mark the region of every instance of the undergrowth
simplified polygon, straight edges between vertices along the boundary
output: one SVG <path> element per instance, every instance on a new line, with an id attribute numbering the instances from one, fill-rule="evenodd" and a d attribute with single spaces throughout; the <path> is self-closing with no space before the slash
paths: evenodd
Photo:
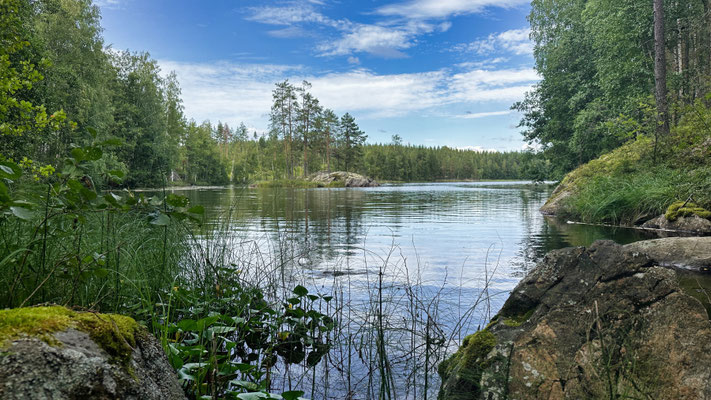
<path id="1" fill-rule="evenodd" d="M 617 149 L 570 172 L 561 183 L 561 187 L 572 194 L 563 203 L 561 216 L 586 222 L 607 223 L 628 225 L 639 224 L 665 213 L 676 202 L 686 203 L 690 202 L 705 210 L 711 209 L 711 109 L 700 101 L 684 110 L 684 115 L 669 137 L 665 138 L 656 146 L 652 139 L 646 136 L 641 136 Z"/>

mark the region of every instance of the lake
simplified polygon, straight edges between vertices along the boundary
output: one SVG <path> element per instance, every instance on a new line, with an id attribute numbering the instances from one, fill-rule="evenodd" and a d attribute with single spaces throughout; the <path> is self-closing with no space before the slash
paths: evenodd
<path id="1" fill-rule="evenodd" d="M 302 284 L 314 292 L 333 294 L 342 329 L 336 331 L 329 362 L 341 375 L 327 372 L 329 367 L 310 378 L 314 398 L 377 398 L 380 389 L 377 364 L 381 358 L 371 352 L 379 340 L 374 332 L 380 329 L 388 347 L 393 386 L 398 388 L 399 398 L 423 398 L 423 393 L 435 394 L 439 383 L 435 372 L 437 364 L 459 345 L 464 336 L 477 330 L 496 313 L 519 280 L 550 250 L 571 246 L 586 246 L 599 239 L 611 239 L 623 244 L 646 238 L 640 231 L 565 223 L 544 217 L 538 211 L 552 191 L 550 185 L 535 185 L 525 182 L 394 183 L 374 188 L 313 189 L 251 189 L 235 187 L 175 191 L 206 207 L 206 222 L 201 233 L 204 241 L 219 241 L 237 249 L 230 261 L 261 287 L 279 279 L 282 296 L 297 284 Z M 289 370 L 277 386 L 305 379 L 306 371 Z M 279 278 L 264 279 L 266 269 Z M 348 372 L 335 367 L 348 364 Z"/>
<path id="2" fill-rule="evenodd" d="M 480 277 L 484 267 L 496 268 L 499 289 L 511 290 L 522 276 L 548 251 L 569 246 L 586 246 L 599 239 L 612 239 L 619 243 L 628 243 L 645 238 L 641 232 L 629 229 L 570 224 L 544 217 L 538 211 L 552 191 L 552 186 L 509 181 L 503 182 L 423 183 L 385 185 L 377 188 L 309 189 L 249 189 L 242 187 L 217 188 L 204 190 L 179 190 L 175 192 L 190 197 L 191 203 L 205 206 L 208 227 L 216 227 L 219 219 L 228 213 L 232 214 L 227 232 L 244 240 L 263 242 L 287 238 L 292 246 L 290 254 L 298 256 L 298 265 L 312 272 L 315 279 L 321 275 L 365 273 L 362 255 L 386 257 L 394 248 L 398 258 L 408 260 L 411 267 L 417 265 L 424 269 L 424 281 L 440 281 L 443 275 L 466 267 L 462 276 L 465 281 Z"/>

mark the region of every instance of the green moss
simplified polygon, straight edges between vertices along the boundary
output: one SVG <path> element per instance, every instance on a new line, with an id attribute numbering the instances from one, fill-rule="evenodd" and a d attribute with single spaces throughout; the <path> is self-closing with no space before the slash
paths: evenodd
<path id="1" fill-rule="evenodd" d="M 482 371 L 486 366 L 485 356 L 496 346 L 496 337 L 487 329 L 485 329 L 465 337 L 459 350 L 438 366 L 438 372 L 444 381 L 446 380 L 457 365 L 461 365 L 461 371 L 463 371 L 463 376 L 473 376 L 472 383 L 479 382 L 476 376 L 480 377 Z"/>
<path id="2" fill-rule="evenodd" d="M 528 320 L 536 309 L 531 309 L 523 314 L 512 316 L 504 319 L 503 322 L 505 326 L 512 327 L 518 327 Z"/>
<path id="3" fill-rule="evenodd" d="M 705 209 L 701 207 L 694 203 L 680 201 L 676 201 L 670 205 L 667 209 L 665 214 L 665 218 L 670 221 L 674 221 L 681 217 L 688 217 L 694 215 L 707 219 L 711 219 L 711 211 Z"/>
<path id="4" fill-rule="evenodd" d="M 0 347 L 4 347 L 10 341 L 24 337 L 36 337 L 54 346 L 62 345 L 53 337 L 53 333 L 73 328 L 86 333 L 103 349 L 113 358 L 123 364 L 127 363 L 136 344 L 136 335 L 142 332 L 139 325 L 132 318 L 115 314 L 102 314 L 86 312 L 76 312 L 60 306 L 51 306 L 49 307 L 33 307 L 4 310 L 0 310 Z"/>

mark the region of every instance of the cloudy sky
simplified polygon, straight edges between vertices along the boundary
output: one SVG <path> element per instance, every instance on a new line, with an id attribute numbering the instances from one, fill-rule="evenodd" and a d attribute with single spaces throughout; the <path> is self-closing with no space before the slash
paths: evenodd
<path id="1" fill-rule="evenodd" d="M 175 71 L 181 84 L 187 117 L 197 120 L 222 121 L 234 126 L 242 122 L 261 133 L 267 129 L 272 90 L 275 82 L 288 79 L 295 84 L 307 79 L 320 102 L 340 114 L 350 112 L 369 137 L 368 142 L 389 142 L 392 135 L 398 134 L 409 144 L 481 149 L 518 150 L 525 146 L 516 125 L 521 116 L 509 109 L 538 79 L 534 70 L 526 16 L 530 9 L 528 0 L 341 0 L 101 0 L 105 41 L 114 48 L 147 51 L 159 62 L 164 72 Z"/>

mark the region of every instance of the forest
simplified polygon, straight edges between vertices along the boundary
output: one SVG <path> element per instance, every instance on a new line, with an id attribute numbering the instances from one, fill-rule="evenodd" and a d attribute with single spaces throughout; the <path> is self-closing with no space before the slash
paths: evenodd
<path id="1" fill-rule="evenodd" d="M 367 135 L 359 129 L 354 117 L 347 113 L 339 117 L 309 92 L 309 82 L 295 85 L 287 81 L 275 83 L 272 110 L 263 110 L 270 115 L 269 131 L 260 134 L 242 124 L 233 128 L 222 122 L 198 122 L 185 115 L 178 80 L 174 73 L 164 73 L 148 53 L 109 49 L 103 41 L 99 9 L 88 0 L 67 1 L 45 0 L 29 2 L 9 2 L 3 7 L 17 7 L 17 12 L 3 14 L 3 77 L 15 77 L 3 94 L 22 101 L 3 105 L 2 158 L 60 170 L 72 147 L 86 145 L 89 139 L 88 130 L 96 132 L 95 141 L 114 143 L 100 160 L 92 163 L 92 176 L 99 187 L 159 187 L 166 184 L 226 184 L 301 177 L 323 170 L 346 170 L 364 173 L 378 179 L 401 181 L 450 179 L 516 179 L 526 177 L 544 179 L 546 163 L 534 162 L 535 154 L 519 153 L 474 152 L 454 149 L 403 145 L 399 136 L 390 144 L 366 144 Z"/>
<path id="2" fill-rule="evenodd" d="M 642 136 L 658 138 L 658 123 L 667 128 L 684 122 L 684 118 L 697 115 L 694 105 L 708 105 L 707 95 L 711 89 L 711 5 L 707 0 L 657 1 L 660 29 L 655 29 L 655 13 L 651 1 L 629 0 L 614 1 L 600 0 L 579 0 L 557 1 L 533 0 L 529 17 L 536 69 L 543 79 L 523 99 L 512 106 L 524 115 L 519 125 L 526 140 L 543 145 L 546 160 L 550 161 L 559 176 L 624 144 Z M 663 106 L 665 117 L 658 119 L 656 105 Z M 664 80 L 662 90 L 654 86 Z"/>

